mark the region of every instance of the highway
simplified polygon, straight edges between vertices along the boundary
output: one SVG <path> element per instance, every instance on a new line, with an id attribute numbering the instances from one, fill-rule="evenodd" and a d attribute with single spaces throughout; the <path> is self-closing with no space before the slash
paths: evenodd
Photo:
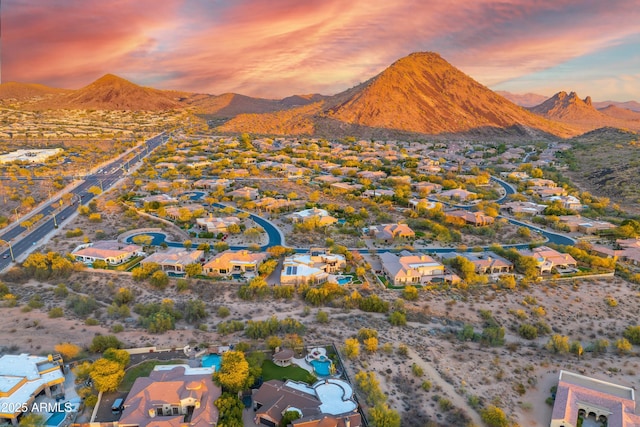
<path id="1" fill-rule="evenodd" d="M 60 206 L 60 198 L 54 198 L 32 212 L 32 216 L 41 214 L 45 216 L 29 230 L 18 224 L 0 235 L 0 242 L 3 246 L 0 255 L 0 272 L 8 267 L 12 261 L 28 251 L 32 246 L 36 245 L 58 225 L 77 211 L 79 204 L 86 205 L 96 196 L 88 191 L 91 187 L 95 186 L 105 191 L 109 189 L 128 172 L 130 168 L 150 154 L 154 149 L 168 141 L 169 135 L 162 133 L 148 140 L 128 154 L 112 161 L 104 166 L 97 172 L 86 176 L 85 180 L 69 192 L 72 196 L 71 204 Z"/>

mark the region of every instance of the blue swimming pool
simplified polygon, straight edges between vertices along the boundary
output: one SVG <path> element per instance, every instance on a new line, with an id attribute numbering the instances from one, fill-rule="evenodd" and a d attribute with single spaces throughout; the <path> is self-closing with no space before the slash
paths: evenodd
<path id="1" fill-rule="evenodd" d="M 337 283 L 340 285 L 344 285 L 349 283 L 352 281 L 352 277 L 350 276 L 342 276 L 338 278 L 337 279 Z"/>
<path id="2" fill-rule="evenodd" d="M 63 422 L 66 416 L 66 412 L 54 412 L 46 421 L 46 426 L 57 427 Z"/>
<path id="3" fill-rule="evenodd" d="M 215 367 L 215 371 L 218 372 L 220 368 L 221 364 L 221 356 L 217 354 L 209 354 L 205 356 L 204 356 L 201 361 L 202 367 Z"/>
<path id="4" fill-rule="evenodd" d="M 330 367 L 332 362 L 329 360 L 313 360 L 310 362 L 314 369 L 317 375 L 322 376 L 329 376 L 330 374 Z"/>

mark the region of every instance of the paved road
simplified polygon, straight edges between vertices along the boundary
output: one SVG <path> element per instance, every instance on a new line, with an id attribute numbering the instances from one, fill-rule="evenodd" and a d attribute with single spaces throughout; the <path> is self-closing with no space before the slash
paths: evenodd
<path id="1" fill-rule="evenodd" d="M 47 235 L 54 230 L 59 223 L 72 215 L 77 209 L 79 204 L 86 205 L 96 196 L 88 191 L 91 187 L 96 186 L 104 191 L 109 189 L 128 172 L 131 167 L 148 155 L 156 148 L 167 141 L 169 136 L 163 133 L 148 140 L 132 152 L 133 156 L 127 155 L 112 161 L 97 172 L 87 176 L 83 182 L 69 192 L 73 195 L 72 204 L 60 207 L 60 199 L 57 198 L 35 210 L 31 215 L 43 214 L 44 218 L 34 227 L 28 230 L 18 224 L 0 235 L 1 240 L 11 243 L 11 248 L 3 243 L 3 249 L 0 253 L 0 271 L 9 266 L 13 259 L 18 258 L 39 242 Z"/>

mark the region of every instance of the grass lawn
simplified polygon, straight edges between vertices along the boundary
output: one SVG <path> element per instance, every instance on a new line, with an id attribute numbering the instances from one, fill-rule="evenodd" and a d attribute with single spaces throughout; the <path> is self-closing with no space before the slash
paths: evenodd
<path id="1" fill-rule="evenodd" d="M 130 391 L 133 384 L 138 377 L 144 377 L 149 375 L 156 365 L 161 365 L 184 364 L 185 360 L 148 360 L 126 370 L 125 375 L 118 389 L 121 392 Z"/>
<path id="2" fill-rule="evenodd" d="M 265 360 L 262 365 L 262 377 L 265 382 L 272 379 L 283 380 L 289 379 L 307 383 L 308 384 L 313 384 L 317 379 L 316 377 L 301 367 L 295 365 L 291 365 L 287 367 L 282 367 L 278 366 L 269 360 Z"/>

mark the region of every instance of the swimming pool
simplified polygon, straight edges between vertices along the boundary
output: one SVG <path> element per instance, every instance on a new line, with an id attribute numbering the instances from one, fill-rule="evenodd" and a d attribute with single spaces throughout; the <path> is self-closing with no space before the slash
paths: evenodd
<path id="1" fill-rule="evenodd" d="M 46 421 L 46 426 L 54 427 L 58 427 L 65 420 L 66 414 L 65 412 L 54 412 Z"/>
<path id="2" fill-rule="evenodd" d="M 216 372 L 220 371 L 221 361 L 221 356 L 218 354 L 208 354 L 203 357 L 201 363 L 203 368 L 204 367 L 214 367 Z"/>
<path id="3" fill-rule="evenodd" d="M 348 284 L 352 281 L 352 277 L 350 276 L 340 276 L 337 278 L 337 282 L 339 285 L 343 285 Z"/>
<path id="4" fill-rule="evenodd" d="M 325 358 L 325 360 L 313 360 L 310 362 L 313 367 L 315 372 L 320 376 L 329 376 L 330 374 L 330 367 L 332 362 L 329 360 Z"/>

